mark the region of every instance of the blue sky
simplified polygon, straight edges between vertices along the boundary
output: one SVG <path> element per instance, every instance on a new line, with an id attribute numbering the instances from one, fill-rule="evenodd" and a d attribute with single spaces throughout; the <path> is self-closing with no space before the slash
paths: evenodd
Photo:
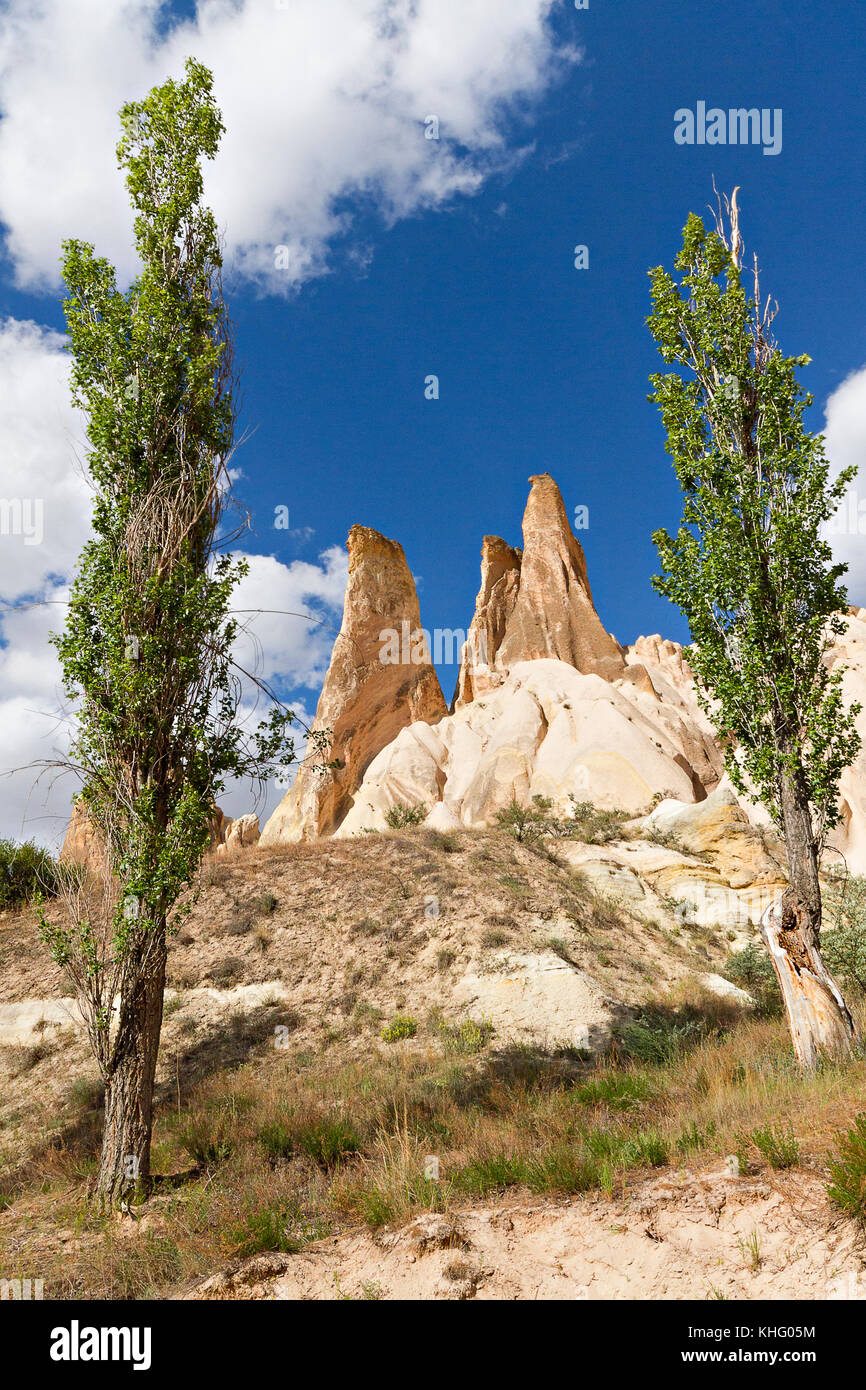
<path id="1" fill-rule="evenodd" d="M 548 16 L 547 47 L 583 50 L 581 60 L 555 63 L 535 89 L 493 103 L 500 147 L 474 192 L 443 197 L 436 205 L 385 209 L 375 189 L 342 188 L 329 207 L 349 228 L 322 235 L 324 273 L 310 273 L 290 289 L 273 277 L 253 280 L 230 250 L 228 282 L 243 378 L 238 494 L 253 516 L 254 533 L 245 548 L 290 565 L 342 545 L 352 522 L 368 524 L 401 541 L 418 582 L 424 626 L 468 627 L 478 586 L 480 538 L 490 532 L 520 544 L 520 522 L 531 473 L 550 471 L 560 484 L 568 511 L 588 505 L 591 526 L 581 534 L 598 613 L 622 643 L 649 631 L 688 641 L 681 616 L 651 591 L 653 528 L 676 523 L 680 501 L 646 378 L 658 365 L 646 327 L 649 266 L 671 264 L 688 211 L 705 211 L 715 178 L 720 190 L 739 184 L 747 254 L 758 250 L 766 287 L 781 303 L 776 329 L 784 349 L 812 356 L 805 380 L 817 399 L 812 424 L 821 429 L 826 399 L 866 363 L 866 284 L 861 270 L 864 214 L 863 6 L 842 0 L 830 6 L 760 0 L 731 24 L 714 5 L 592 0 L 586 12 L 561 2 Z M 758 147 L 677 146 L 673 112 L 703 100 L 709 106 L 783 109 L 783 147 L 776 157 Z M 61 330 L 57 285 L 39 288 L 8 245 L 0 270 L 0 314 Z M 461 141 L 422 141 L 420 159 L 463 158 Z M 162 33 L 196 14 L 193 5 L 160 12 Z M 311 709 L 316 689 L 286 672 L 283 682 Z M 278 178 L 282 133 L 277 129 L 263 180 Z M 273 529 L 274 508 L 289 506 L 292 532 Z M 434 372 L 440 379 L 440 399 L 425 400 L 424 378 Z M 589 270 L 572 265 L 575 244 L 589 246 Z M 71 210 L 67 220 L 52 214 L 67 235 L 80 234 Z M 292 160 L 292 131 L 285 129 L 285 160 Z M 455 671 L 440 672 L 449 699 Z"/>

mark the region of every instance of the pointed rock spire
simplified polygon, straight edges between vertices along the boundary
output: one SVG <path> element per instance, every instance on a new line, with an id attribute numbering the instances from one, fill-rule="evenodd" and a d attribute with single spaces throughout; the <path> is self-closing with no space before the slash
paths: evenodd
<path id="1" fill-rule="evenodd" d="M 558 486 L 549 473 L 530 477 L 531 489 L 523 519 L 524 550 L 514 549 L 497 537 L 485 537 L 482 552 L 482 580 L 475 613 L 463 652 L 453 708 L 458 709 L 505 679 L 510 668 L 520 662 L 549 657 L 566 662 L 583 674 L 598 674 L 608 681 L 635 676 L 626 666 L 622 650 L 601 623 L 593 603 L 583 549 L 572 532 Z"/>
<path id="2" fill-rule="evenodd" d="M 517 600 L 522 552 L 495 536 L 484 536 L 481 554 L 481 584 L 476 601 L 475 613 L 461 655 L 461 661 L 453 707 L 460 708 L 499 682 L 493 673 L 497 653 L 505 635 L 507 624 Z"/>
<path id="3" fill-rule="evenodd" d="M 260 843 L 308 840 L 337 830 L 371 761 L 403 728 L 419 719 L 433 724 L 446 713 L 446 705 L 422 629 L 416 588 L 401 546 L 371 528 L 354 525 L 348 536 L 349 570 L 342 623 L 319 700 L 313 729 L 330 731 L 332 738 L 325 760 L 341 762 L 341 768 L 324 772 L 309 764 L 301 766 L 294 783 L 265 826 Z"/>

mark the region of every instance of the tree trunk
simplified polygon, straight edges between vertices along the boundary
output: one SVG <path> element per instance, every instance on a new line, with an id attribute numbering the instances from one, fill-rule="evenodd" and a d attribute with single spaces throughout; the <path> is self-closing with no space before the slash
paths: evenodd
<path id="1" fill-rule="evenodd" d="M 153 1092 L 162 1021 L 166 966 L 165 922 L 151 925 L 141 944 L 132 954 L 121 985 L 119 1015 L 106 1084 L 104 1129 L 97 1191 L 102 1203 L 115 1206 L 128 1191 L 149 1180 Z"/>
<path id="2" fill-rule="evenodd" d="M 779 901 L 764 911 L 761 924 L 763 938 L 772 959 L 781 990 L 795 1053 L 802 1068 L 814 1069 L 821 1057 L 849 1057 L 857 1038 L 856 1026 L 837 985 L 820 955 L 821 901 L 818 854 L 808 801 L 796 776 L 786 777 L 782 786 L 781 806 L 789 873 L 789 886 Z"/>

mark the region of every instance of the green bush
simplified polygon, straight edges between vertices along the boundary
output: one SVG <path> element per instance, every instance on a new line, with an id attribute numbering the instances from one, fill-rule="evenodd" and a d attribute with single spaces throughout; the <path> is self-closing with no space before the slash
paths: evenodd
<path id="1" fill-rule="evenodd" d="M 458 1055 L 473 1055 L 483 1051 L 495 1031 L 492 1023 L 488 1020 L 477 1021 L 469 1017 L 458 1024 L 449 1025 L 441 1021 L 437 1029 L 446 1053 Z"/>
<path id="2" fill-rule="evenodd" d="M 776 975 L 771 959 L 765 950 L 755 944 L 751 943 L 740 951 L 732 953 L 728 958 L 722 972 L 725 978 L 752 995 L 755 1000 L 759 1015 L 763 1017 L 779 1017 L 783 1011 L 783 1002 Z"/>
<path id="3" fill-rule="evenodd" d="M 551 816 L 552 799 L 535 795 L 531 807 L 523 807 L 514 799 L 506 809 L 497 812 L 497 822 L 520 842 L 536 841 L 546 836 L 557 838 L 576 839 L 589 844 L 602 844 L 622 837 L 622 822 L 627 818 L 627 813 L 619 810 L 605 810 L 597 808 L 589 801 L 578 802 L 575 797 L 570 796 L 571 810 L 567 816 L 560 818 Z"/>
<path id="4" fill-rule="evenodd" d="M 827 967 L 849 987 L 854 985 L 866 993 L 866 878 L 845 877 L 837 879 L 825 897 L 824 910 L 824 929 L 821 936 L 821 952 Z"/>
<path id="5" fill-rule="evenodd" d="M 57 892 L 59 881 L 58 866 L 48 851 L 28 841 L 20 844 L 3 838 L 0 842 L 0 910 L 31 903 L 41 895 L 50 896 Z"/>
<path id="6" fill-rule="evenodd" d="M 626 812 L 619 810 L 608 810 L 597 808 L 589 801 L 578 802 L 571 796 L 572 809 L 570 815 L 557 823 L 557 832 L 561 837 L 577 839 L 589 844 L 604 844 L 622 837 L 622 823 L 628 816 Z"/>
<path id="7" fill-rule="evenodd" d="M 381 1036 L 383 1040 L 389 1043 L 415 1036 L 418 1028 L 416 1020 L 410 1016 L 402 1016 L 398 1015 L 387 1025 L 382 1030 Z"/>
<path id="8" fill-rule="evenodd" d="M 295 1150 L 295 1142 L 293 1134 L 283 1123 L 276 1121 L 262 1127 L 259 1132 L 258 1137 L 260 1143 L 271 1158 L 275 1160 L 285 1160 L 292 1156 Z"/>
<path id="9" fill-rule="evenodd" d="M 853 1127 L 838 1140 L 839 1158 L 830 1163 L 831 1181 L 827 1188 L 830 1199 L 850 1215 L 866 1224 L 866 1112 L 857 1116 Z"/>
<path id="10" fill-rule="evenodd" d="M 192 1114 L 187 1116 L 178 1132 L 178 1139 L 182 1146 L 198 1166 L 203 1168 L 213 1166 L 225 1161 L 231 1156 L 234 1146 L 229 1136 L 230 1121 L 226 1115 L 215 1119 L 209 1115 Z"/>
<path id="11" fill-rule="evenodd" d="M 292 1254 L 298 1253 L 307 1242 L 321 1238 L 325 1233 L 324 1227 L 319 1225 L 311 1227 L 304 1223 L 300 1210 L 295 1207 L 273 1206 L 250 1212 L 241 1223 L 231 1231 L 230 1238 L 236 1255 L 246 1257 L 265 1251 L 275 1251 Z"/>
<path id="12" fill-rule="evenodd" d="M 403 803 L 397 802 L 386 811 L 385 816 L 386 823 L 390 829 L 397 830 L 419 825 L 425 820 L 427 813 L 427 807 L 421 803 L 413 806 Z"/>
<path id="13" fill-rule="evenodd" d="M 750 1137 L 752 1142 L 773 1169 L 784 1169 L 796 1166 L 800 1156 L 800 1146 L 789 1124 L 788 1131 L 777 1130 L 770 1125 L 753 1130 Z"/>
<path id="14" fill-rule="evenodd" d="M 620 1050 L 625 1056 L 640 1062 L 658 1065 L 665 1065 L 673 1062 L 691 1047 L 696 1046 L 708 1030 L 705 1020 L 694 1016 L 686 1009 L 682 1013 L 646 1006 L 634 1020 L 623 1025 L 617 1032 L 617 1040 Z"/>
<path id="15" fill-rule="evenodd" d="M 535 796 L 532 807 L 522 807 L 515 798 L 508 807 L 496 812 L 496 822 L 520 843 L 539 839 L 544 835 L 550 833 L 549 813 L 552 803 L 549 799 Z"/>
<path id="16" fill-rule="evenodd" d="M 342 1158 L 359 1152 L 361 1148 L 361 1139 L 352 1126 L 342 1119 L 319 1121 L 300 1131 L 298 1137 L 298 1146 L 326 1170 L 336 1166 Z"/>

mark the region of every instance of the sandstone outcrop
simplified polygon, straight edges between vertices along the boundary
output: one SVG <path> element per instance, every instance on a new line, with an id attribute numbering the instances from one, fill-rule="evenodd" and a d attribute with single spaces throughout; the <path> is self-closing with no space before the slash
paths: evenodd
<path id="1" fill-rule="evenodd" d="M 222 838 L 215 851 L 218 856 L 229 855 L 253 846 L 259 841 L 260 836 L 258 817 L 252 813 L 247 813 L 235 819 L 226 819 L 222 826 Z"/>
<path id="2" fill-rule="evenodd" d="M 608 808 L 621 808 L 635 815 L 645 812 L 660 788 L 686 803 L 705 793 L 688 755 L 696 740 L 690 721 L 676 709 L 666 709 L 661 719 L 658 697 L 645 695 L 629 682 L 612 684 L 596 674 L 584 675 L 563 661 L 540 659 L 515 664 L 501 685 L 433 725 L 417 722 L 406 728 L 373 760 L 338 833 L 343 836 L 386 827 L 386 810 L 397 802 L 427 807 L 429 824 L 437 827 L 486 825 L 514 799 L 526 805 L 535 794 L 551 798 L 556 814 L 568 814 L 572 797 Z"/>
<path id="3" fill-rule="evenodd" d="M 504 636 L 496 654 L 496 666 L 506 670 L 523 661 L 550 658 L 565 662 L 583 674 L 597 674 L 610 681 L 623 673 L 625 665 L 622 653 L 614 638 L 604 628 L 593 604 L 583 549 L 572 532 L 558 486 L 548 473 L 531 477 L 531 489 L 523 520 L 524 546 L 516 600 L 507 621 Z"/>
<path id="4" fill-rule="evenodd" d="M 105 861 L 104 850 L 97 837 L 92 823 L 88 818 L 81 802 L 75 802 L 59 855 L 61 862 L 75 863 L 87 866 L 97 873 L 104 868 Z"/>
<path id="5" fill-rule="evenodd" d="M 481 585 L 477 598 L 475 611 L 462 654 L 453 708 L 460 708 L 501 681 L 494 673 L 496 658 L 518 597 L 522 552 L 495 536 L 485 536 L 482 544 Z"/>
<path id="6" fill-rule="evenodd" d="M 421 627 L 417 592 L 401 546 L 369 527 L 353 526 L 348 537 L 349 571 L 342 623 L 317 707 L 313 729 L 331 736 L 324 760 L 340 766 L 323 771 L 321 755 L 311 755 L 299 771 L 296 780 L 267 823 L 261 837 L 262 844 L 307 840 L 332 833 L 339 827 L 372 760 L 407 726 L 420 719 L 433 726 L 446 712 L 446 706 Z"/>

